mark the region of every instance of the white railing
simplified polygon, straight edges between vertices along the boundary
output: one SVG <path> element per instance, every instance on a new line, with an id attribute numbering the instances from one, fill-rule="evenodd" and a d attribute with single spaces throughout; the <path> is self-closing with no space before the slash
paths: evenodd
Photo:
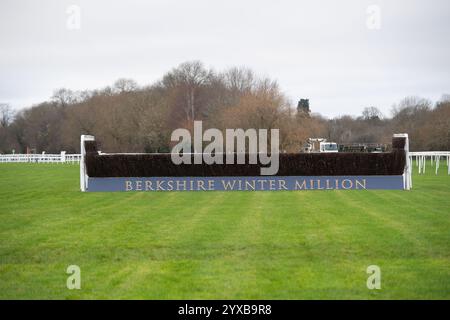
<path id="1" fill-rule="evenodd" d="M 422 152 L 409 152 L 410 161 L 411 165 L 414 159 L 415 161 L 415 165 L 418 169 L 418 174 L 424 174 L 426 170 L 426 166 L 427 160 L 430 160 L 431 166 L 436 168 L 434 170 L 437 176 L 441 161 L 445 161 L 447 166 L 447 172 L 450 176 L 450 151 L 424 151 Z"/>
<path id="2" fill-rule="evenodd" d="M 65 163 L 78 164 L 81 158 L 81 154 L 66 154 L 64 151 L 59 154 L 0 154 L 0 163 Z"/>

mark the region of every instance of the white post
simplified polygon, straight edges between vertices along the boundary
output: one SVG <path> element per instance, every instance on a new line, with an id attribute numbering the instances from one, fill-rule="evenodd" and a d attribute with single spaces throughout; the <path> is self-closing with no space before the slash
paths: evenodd
<path id="1" fill-rule="evenodd" d="M 421 172 L 419 173 L 423 174 L 423 166 L 424 160 L 423 156 L 420 156 L 421 160 L 421 165 L 420 163 L 421 168 Z"/>
<path id="2" fill-rule="evenodd" d="M 435 173 L 437 176 L 438 172 L 440 159 L 440 156 L 436 156 L 435 159 L 435 164 L 436 166 Z"/>
<path id="3" fill-rule="evenodd" d="M 447 161 L 448 175 L 450 175 L 450 155 L 447 155 Z"/>
<path id="4" fill-rule="evenodd" d="M 404 133 L 400 134 L 394 134 L 394 137 L 400 137 L 405 138 L 405 144 L 404 151 L 405 149 L 406 162 L 404 171 L 403 175 L 404 183 L 404 189 L 406 190 L 410 190 L 412 186 L 411 165 L 410 166 L 409 155 L 409 140 L 408 135 L 407 133 Z"/>
<path id="5" fill-rule="evenodd" d="M 81 135 L 81 140 L 80 151 L 81 155 L 80 164 L 80 191 L 85 192 L 88 187 L 88 178 L 85 165 L 85 156 L 86 152 L 84 144 L 85 141 L 93 141 L 95 140 L 94 136 L 88 135 Z"/>
<path id="6" fill-rule="evenodd" d="M 65 163 L 66 161 L 66 151 L 61 151 L 60 161 L 61 163 Z"/>
<path id="7" fill-rule="evenodd" d="M 427 157 L 428 156 L 424 155 L 423 160 L 423 168 L 422 173 L 425 174 L 426 170 L 426 165 Z"/>
<path id="8" fill-rule="evenodd" d="M 412 180 L 412 174 L 413 166 L 413 162 L 412 158 L 409 158 L 409 173 L 410 189 L 411 189 L 413 185 Z"/>
<path id="9" fill-rule="evenodd" d="M 421 158 L 422 157 L 418 156 L 418 162 L 419 160 L 418 169 L 418 173 L 420 176 L 421 172 Z"/>

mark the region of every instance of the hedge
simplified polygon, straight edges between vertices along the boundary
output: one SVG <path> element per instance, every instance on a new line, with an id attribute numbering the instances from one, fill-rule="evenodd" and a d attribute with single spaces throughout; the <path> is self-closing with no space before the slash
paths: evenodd
<path id="1" fill-rule="evenodd" d="M 172 163 L 170 154 L 98 154 L 95 142 L 86 142 L 86 162 L 87 172 L 90 177 L 180 177 L 237 176 L 259 176 L 261 165 L 257 164 L 248 164 L 248 153 L 246 157 L 246 164 L 206 164 L 176 165 Z M 392 152 L 385 153 L 279 153 L 279 168 L 277 176 L 314 176 L 361 175 L 402 175 L 406 162 L 404 147 L 405 142 L 403 138 L 394 138 Z"/>

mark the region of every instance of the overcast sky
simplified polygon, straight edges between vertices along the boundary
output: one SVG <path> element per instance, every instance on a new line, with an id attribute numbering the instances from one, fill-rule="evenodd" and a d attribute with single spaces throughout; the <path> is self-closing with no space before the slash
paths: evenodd
<path id="1" fill-rule="evenodd" d="M 201 60 L 206 66 L 220 70 L 232 66 L 248 66 L 259 74 L 268 76 L 278 81 L 283 91 L 294 101 L 300 98 L 309 98 L 312 110 L 330 116 L 345 114 L 359 114 L 365 106 L 377 106 L 388 116 L 392 105 L 408 95 L 416 95 L 436 101 L 444 94 L 450 94 L 450 0 L 331 1 L 286 1 L 238 0 L 216 1 L 212 0 L 166 1 L 123 1 L 0 0 L 0 102 L 10 103 L 14 108 L 19 109 L 48 99 L 56 88 L 65 87 L 75 90 L 100 88 L 111 84 L 119 77 L 134 78 L 141 86 L 157 80 L 167 71 L 187 60 Z M 80 8 L 80 23 L 78 28 L 76 16 L 76 9 Z"/>

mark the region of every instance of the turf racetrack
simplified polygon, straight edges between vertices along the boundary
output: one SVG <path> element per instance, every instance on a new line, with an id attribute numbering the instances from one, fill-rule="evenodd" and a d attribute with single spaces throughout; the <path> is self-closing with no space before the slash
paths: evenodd
<path id="1" fill-rule="evenodd" d="M 0 164 L 0 298 L 89 299 L 93 298 L 196 299 L 344 299 L 450 299 L 450 176 L 446 175 L 447 167 L 440 167 L 440 176 L 435 176 L 428 167 L 426 176 L 413 176 L 413 191 L 335 191 L 219 192 L 99 193 L 80 193 L 79 188 L 79 169 L 78 165 L 44 164 Z M 374 264 L 381 267 L 381 290 L 369 290 L 366 286 L 366 267 Z M 66 286 L 66 268 L 73 264 L 81 267 L 81 290 L 69 290 Z"/>

